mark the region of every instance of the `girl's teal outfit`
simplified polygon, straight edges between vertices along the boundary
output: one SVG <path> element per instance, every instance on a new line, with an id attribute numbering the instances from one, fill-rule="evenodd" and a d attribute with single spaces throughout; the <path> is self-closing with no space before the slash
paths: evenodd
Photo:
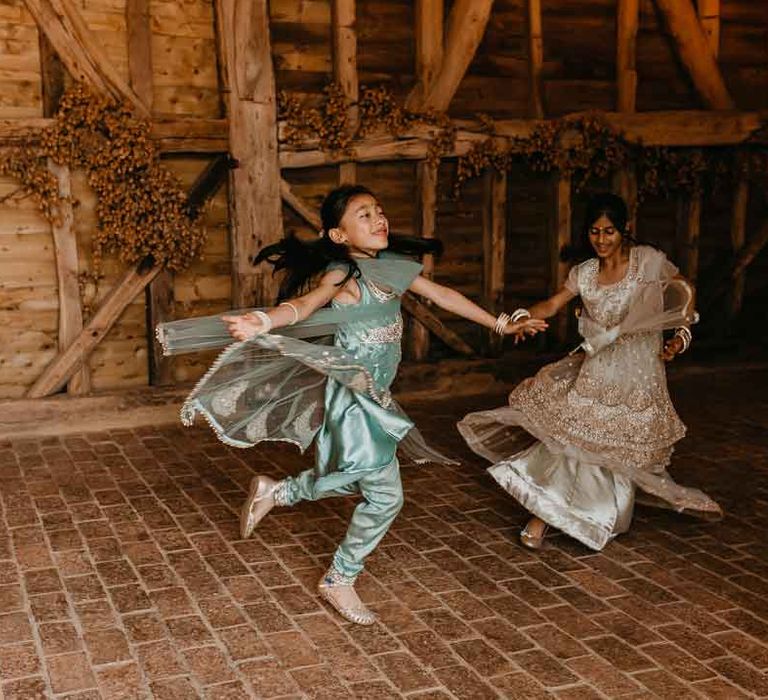
<path id="1" fill-rule="evenodd" d="M 354 577 L 363 569 L 363 561 L 383 537 L 404 503 L 397 451 L 416 461 L 451 462 L 427 446 L 412 422 L 392 398 L 389 390 L 400 362 L 403 324 L 399 298 L 419 273 L 422 266 L 406 258 L 386 253 L 375 259 L 359 259 L 360 276 L 357 280 L 361 295 L 359 303 L 350 306 L 334 302 L 303 323 L 228 346 L 188 398 L 182 409 L 182 421 L 189 426 L 200 411 L 225 443 L 247 448 L 265 440 L 289 441 L 303 449 L 315 442 L 315 467 L 283 480 L 275 498 L 282 505 L 340 495 L 362 494 L 363 500 L 355 509 L 347 534 L 334 557 L 333 568 L 346 577 Z M 195 348 L 196 341 L 208 348 L 218 332 L 215 319 L 209 318 L 164 324 L 160 334 L 170 353 Z M 332 341 L 327 336 L 308 342 L 299 338 L 333 331 Z"/>

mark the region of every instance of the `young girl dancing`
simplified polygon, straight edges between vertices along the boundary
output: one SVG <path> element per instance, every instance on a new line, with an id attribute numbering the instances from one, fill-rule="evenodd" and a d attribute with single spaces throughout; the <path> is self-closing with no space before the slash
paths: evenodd
<path id="1" fill-rule="evenodd" d="M 687 349 L 691 341 L 689 325 L 698 318 L 693 310 L 693 290 L 663 253 L 652 247 L 635 244 L 628 233 L 626 205 L 619 196 L 601 193 L 588 203 L 581 244 L 581 264 L 573 267 L 563 288 L 549 299 L 513 313 L 513 318 L 551 318 L 575 296 L 580 296 L 583 307 L 579 322 L 583 352 L 546 366 L 513 390 L 507 407 L 467 415 L 457 426 L 471 449 L 495 463 L 488 472 L 533 515 L 521 533 L 521 543 L 530 548 L 541 548 L 548 525 L 562 531 L 595 550 L 601 550 L 615 535 L 629 530 L 638 486 L 654 504 L 719 515 L 719 506 L 698 490 L 677 486 L 666 471 L 675 444 L 686 432 L 669 399 L 663 361 L 669 361 Z M 664 344 L 661 330 L 676 328 L 673 336 Z"/>
<path id="2" fill-rule="evenodd" d="M 279 295 L 285 300 L 272 309 L 223 317 L 232 336 L 239 341 L 225 350 L 185 403 L 182 416 L 188 425 L 200 411 L 224 441 L 244 448 L 265 440 L 287 440 L 304 449 L 314 440 L 315 467 L 277 482 L 265 474 L 254 478 L 241 513 L 241 534 L 245 539 L 274 506 L 288 506 L 306 500 L 353 494 L 362 495 L 345 535 L 319 585 L 319 592 L 345 619 L 358 624 L 373 624 L 375 617 L 354 592 L 354 581 L 363 569 L 364 561 L 382 539 L 402 506 L 403 494 L 396 452 L 399 444 L 406 456 L 418 460 L 449 461 L 428 447 L 389 393 L 401 356 L 402 321 L 399 296 L 408 288 L 440 307 L 503 334 L 532 335 L 546 327 L 545 321 L 529 319 L 510 324 L 507 313 L 495 318 L 457 292 L 419 276 L 421 265 L 391 250 L 412 254 L 434 250 L 434 242 L 390 236 L 388 222 L 373 194 L 366 187 L 346 185 L 331 192 L 322 203 L 322 230 L 319 239 L 305 244 L 291 237 L 261 251 L 255 262 L 266 261 L 286 273 Z M 296 338 L 333 332 L 333 345 Z M 315 287 L 296 297 L 313 278 L 319 278 Z"/>

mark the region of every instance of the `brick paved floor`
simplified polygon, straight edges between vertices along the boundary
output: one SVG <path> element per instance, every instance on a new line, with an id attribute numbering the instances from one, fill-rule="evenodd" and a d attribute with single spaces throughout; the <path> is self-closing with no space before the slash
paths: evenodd
<path id="1" fill-rule="evenodd" d="M 723 524 L 706 524 L 672 513 L 638 508 L 634 530 L 597 555 L 560 536 L 538 555 L 522 549 L 515 540 L 524 515 L 461 447 L 451 425 L 466 410 L 493 405 L 499 398 L 410 407 L 430 437 L 465 460 L 461 468 L 405 468 L 406 507 L 359 583 L 363 597 L 379 612 L 381 623 L 370 629 L 346 625 L 316 598 L 313 588 L 343 530 L 354 501 L 336 499 L 273 513 L 250 541 L 238 540 L 236 513 L 254 470 L 278 475 L 295 471 L 305 462 L 289 450 L 276 447 L 248 453 L 223 447 L 206 429 L 157 428 L 0 443 L 0 686 L 4 698 L 248 698 L 252 697 L 473 698 L 732 698 L 768 696 L 768 503 L 768 372 L 689 376 L 674 383 L 674 395 L 691 431 L 679 450 L 674 469 L 680 481 L 707 489 L 729 511 Z"/>

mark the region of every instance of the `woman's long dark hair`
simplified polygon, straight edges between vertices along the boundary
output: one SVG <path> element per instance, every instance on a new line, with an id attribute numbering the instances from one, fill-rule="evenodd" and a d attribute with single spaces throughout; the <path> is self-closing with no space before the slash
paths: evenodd
<path id="1" fill-rule="evenodd" d="M 353 276 L 357 277 L 360 273 L 357 263 L 345 245 L 334 243 L 328 235 L 329 231 L 338 227 L 349 204 L 354 197 L 361 195 L 375 196 L 369 189 L 361 185 L 343 185 L 331 191 L 324 199 L 321 208 L 323 235 L 314 240 L 303 241 L 293 236 L 287 236 L 280 241 L 261 250 L 253 261 L 254 266 L 265 260 L 274 267 L 274 272 L 286 271 L 279 288 L 278 301 L 293 297 L 302 292 L 313 278 L 327 268 L 330 263 L 339 262 L 347 265 L 347 275 L 339 285 L 343 285 Z M 401 235 L 390 235 L 387 249 L 393 252 L 411 256 L 418 256 L 428 253 L 440 254 L 443 245 L 437 240 Z"/>
<path id="2" fill-rule="evenodd" d="M 606 191 L 593 195 L 588 202 L 578 240 L 574 245 L 564 246 L 560 254 L 562 261 L 579 263 L 595 256 L 595 252 L 589 240 L 589 230 L 602 215 L 606 216 L 620 233 L 625 245 L 634 245 L 638 243 L 632 235 L 628 225 L 629 217 L 627 206 L 622 197 Z"/>

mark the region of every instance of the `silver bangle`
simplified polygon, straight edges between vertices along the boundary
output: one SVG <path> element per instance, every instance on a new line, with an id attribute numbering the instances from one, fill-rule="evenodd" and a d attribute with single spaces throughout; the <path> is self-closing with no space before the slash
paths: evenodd
<path id="1" fill-rule="evenodd" d="M 683 347 L 679 354 L 685 353 L 689 347 L 691 343 L 692 339 L 692 335 L 689 329 L 683 326 L 681 326 L 675 330 L 674 336 L 680 338 L 683 343 Z"/>
<path id="2" fill-rule="evenodd" d="M 511 322 L 516 323 L 523 319 L 527 319 L 531 318 L 531 314 L 527 309 L 523 308 L 517 308 L 511 315 Z"/>
<path id="3" fill-rule="evenodd" d="M 272 320 L 268 314 L 260 310 L 256 310 L 251 313 L 261 321 L 263 328 L 258 331 L 255 335 L 262 335 L 268 333 L 272 328 Z"/>
<path id="4" fill-rule="evenodd" d="M 493 329 L 496 334 L 500 335 L 504 335 L 505 329 L 511 318 L 509 314 L 502 312 L 497 318 Z"/>
<path id="5" fill-rule="evenodd" d="M 283 301 L 277 306 L 285 306 L 289 307 L 292 311 L 294 315 L 293 320 L 288 324 L 292 326 L 299 321 L 299 313 L 296 307 L 293 303 L 287 301 Z"/>

